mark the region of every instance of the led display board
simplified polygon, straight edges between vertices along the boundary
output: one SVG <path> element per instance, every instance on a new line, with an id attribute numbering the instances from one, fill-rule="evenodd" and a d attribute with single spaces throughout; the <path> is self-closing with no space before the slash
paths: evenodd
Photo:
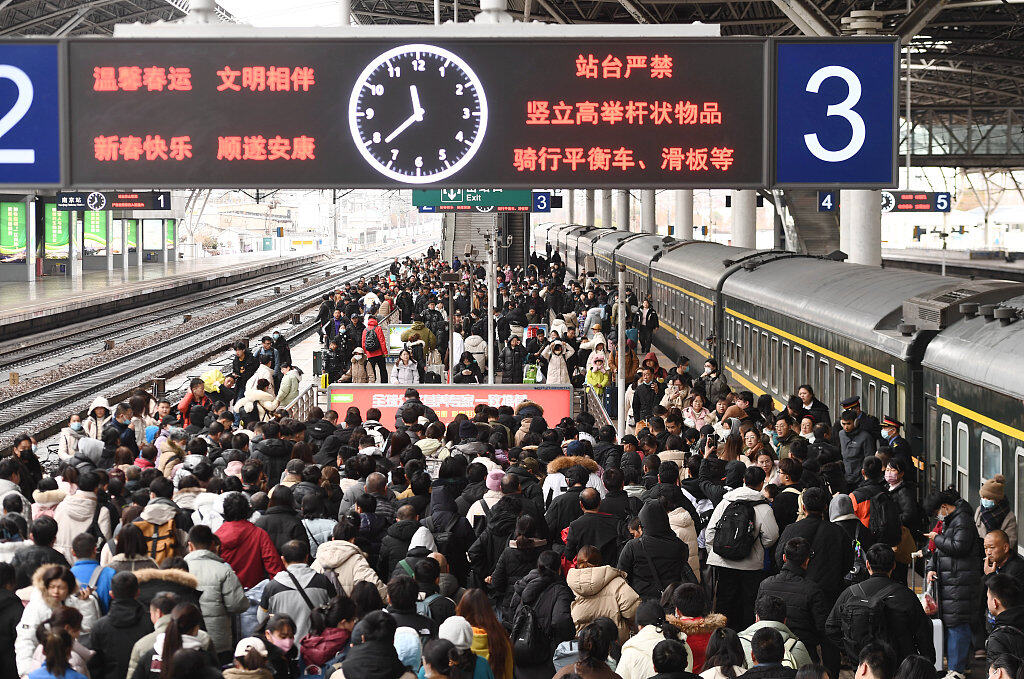
<path id="1" fill-rule="evenodd" d="M 306 40 L 128 40 L 68 40 L 68 69 L 71 183 L 83 187 L 251 187 L 381 187 L 466 186 L 528 188 L 535 186 L 590 187 L 757 187 L 767 185 L 767 41 L 763 38 L 616 39 L 570 38 L 451 39 L 399 41 L 370 38 Z"/>

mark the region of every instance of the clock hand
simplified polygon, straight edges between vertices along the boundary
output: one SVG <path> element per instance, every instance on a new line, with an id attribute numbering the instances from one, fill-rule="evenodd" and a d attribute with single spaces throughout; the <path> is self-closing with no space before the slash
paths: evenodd
<path id="1" fill-rule="evenodd" d="M 410 92 L 413 106 L 414 114 L 419 121 L 422 121 L 425 110 L 421 107 L 417 87 L 414 85 L 410 85 Z"/>
<path id="2" fill-rule="evenodd" d="M 414 114 L 409 117 L 385 138 L 385 143 L 389 143 L 413 123 L 421 119 L 421 116 L 414 112 Z"/>

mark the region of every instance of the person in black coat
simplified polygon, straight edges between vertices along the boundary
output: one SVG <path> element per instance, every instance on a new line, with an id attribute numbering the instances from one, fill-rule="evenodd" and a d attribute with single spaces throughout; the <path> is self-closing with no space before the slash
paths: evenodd
<path id="1" fill-rule="evenodd" d="M 454 370 L 455 374 L 453 382 L 460 384 L 479 384 L 485 382 L 481 370 L 477 362 L 469 352 L 463 352 L 459 363 Z"/>
<path id="2" fill-rule="evenodd" d="M 499 353 L 496 360 L 497 368 L 502 374 L 502 383 L 509 384 L 521 384 L 523 380 L 523 371 L 527 355 L 526 349 L 522 346 L 521 339 L 517 336 L 512 336 L 505 347 Z"/>
<path id="3" fill-rule="evenodd" d="M 63 554 L 52 548 L 56 539 L 58 528 L 56 521 L 52 517 L 42 516 L 33 522 L 30 532 L 33 545 L 17 550 L 11 562 L 15 570 L 16 588 L 20 589 L 31 584 L 32 577 L 40 565 L 47 564 L 70 566 Z"/>
<path id="4" fill-rule="evenodd" d="M 607 492 L 601 500 L 599 509 L 602 513 L 610 515 L 620 521 L 624 522 L 631 517 L 638 516 L 644 502 L 639 498 L 630 496 L 624 491 L 625 477 L 622 471 L 617 468 L 606 468 L 602 479 Z M 607 561 L 604 563 L 611 563 L 614 561 Z"/>
<path id="5" fill-rule="evenodd" d="M 906 475 L 906 467 L 903 461 L 893 458 L 887 463 L 884 473 L 890 496 L 898 508 L 902 525 L 908 528 L 915 539 L 919 539 L 922 533 L 924 519 L 922 509 L 917 499 L 917 489 L 910 481 Z"/>
<path id="6" fill-rule="evenodd" d="M 783 486 L 772 503 L 772 509 L 780 532 L 798 519 L 799 500 L 803 487 L 801 480 L 803 471 L 801 462 L 795 457 L 791 456 L 779 461 L 779 473 Z"/>
<path id="7" fill-rule="evenodd" d="M 292 488 L 285 486 L 277 486 L 271 490 L 268 508 L 253 524 L 266 531 L 279 552 L 286 543 L 292 540 L 307 540 L 306 532 L 301 520 L 293 506 L 293 497 Z"/>
<path id="8" fill-rule="evenodd" d="M 817 648 L 819 644 L 827 645 L 822 661 L 829 670 L 829 676 L 838 676 L 840 657 L 839 652 L 827 640 L 824 627 L 833 602 L 827 601 L 823 591 L 817 583 L 807 578 L 806 569 L 809 564 L 811 548 L 808 540 L 798 537 L 792 539 L 783 546 L 784 564 L 779 573 L 762 581 L 758 593 L 758 599 L 766 595 L 775 595 L 787 603 L 785 625 L 804 643 L 815 663 L 819 658 Z"/>
<path id="9" fill-rule="evenodd" d="M 571 606 L 574 596 L 561 573 L 559 555 L 549 549 L 538 557 L 536 567 L 515 583 L 511 607 L 516 613 L 522 605 L 533 611 L 543 636 L 548 641 L 549 651 L 536 658 L 514 657 L 515 675 L 518 679 L 547 679 L 554 674 L 552 658 L 555 649 L 560 643 L 574 639 L 576 635 L 575 627 L 571 616 Z"/>
<path id="10" fill-rule="evenodd" d="M 993 574 L 986 579 L 988 613 L 993 617 L 992 628 L 985 642 L 985 649 L 988 658 L 992 659 L 1004 654 L 1014 655 L 1019 658 L 1024 657 L 1024 592 L 1012 576 L 1005 574 Z"/>
<path id="11" fill-rule="evenodd" d="M 668 584 L 681 581 L 688 582 L 683 573 L 688 559 L 688 547 L 671 529 L 667 513 L 660 503 L 651 502 L 644 505 L 639 514 L 643 534 L 626 542 L 618 559 L 617 568 L 628 574 L 627 581 L 642 599 L 658 599 Z"/>
<path id="12" fill-rule="evenodd" d="M 633 320 L 638 331 L 638 337 L 641 347 L 642 352 L 646 353 L 650 351 L 654 333 L 659 328 L 659 320 L 656 311 L 652 308 L 649 300 L 645 299 L 642 303 Z"/>
<path id="13" fill-rule="evenodd" d="M 234 355 L 232 362 L 231 373 L 237 376 L 235 389 L 238 396 L 244 395 L 246 389 L 246 385 L 249 380 L 255 373 L 259 366 L 257 361 L 248 348 L 247 344 L 242 340 L 238 340 L 233 345 Z"/>
<path id="14" fill-rule="evenodd" d="M 816 424 L 822 424 L 827 427 L 831 425 L 831 418 L 829 408 L 815 396 L 813 389 L 810 385 L 805 384 L 798 387 L 796 394 L 800 399 L 801 403 L 801 410 L 811 415 Z"/>
<path id="15" fill-rule="evenodd" d="M 291 456 L 293 442 L 279 438 L 280 428 L 276 422 L 265 422 L 263 426 L 264 439 L 252 446 L 250 457 L 259 460 L 263 465 L 263 470 L 269 483 L 273 484 L 279 481 Z"/>
<path id="16" fill-rule="evenodd" d="M 18 677 L 16 663 L 14 645 L 17 633 L 17 627 L 24 611 L 24 605 L 19 597 L 15 593 L 16 586 L 14 567 L 7 563 L 0 563 L 0 676 L 9 677 Z"/>
<path id="17" fill-rule="evenodd" d="M 574 555 L 584 546 L 595 546 L 602 554 L 602 563 L 610 564 L 618 562 L 621 538 L 624 532 L 624 518 L 617 517 L 600 510 L 603 503 L 598 491 L 593 488 L 586 488 L 578 495 L 583 514 L 569 523 L 565 545 L 565 554 Z"/>
<path id="18" fill-rule="evenodd" d="M 436 540 L 440 532 L 450 530 L 450 535 L 446 545 L 437 544 L 438 550 L 448 561 L 449 571 L 463 584 L 467 582 L 470 570 L 470 561 L 467 557 L 467 553 L 476 538 L 472 527 L 466 518 L 458 513 L 453 495 L 449 485 L 436 485 L 431 492 L 431 499 L 426 518 L 421 521 L 432 533 Z M 482 580 L 490 571 L 480 576 Z M 495 505 L 500 505 L 501 501 Z"/>
<path id="19" fill-rule="evenodd" d="M 421 527 L 416 509 L 411 504 L 406 504 L 399 507 L 396 512 L 396 523 L 388 527 L 387 531 L 382 540 L 377 572 L 385 581 L 409 551 L 409 546 L 413 536 Z"/>
<path id="20" fill-rule="evenodd" d="M 518 519 L 522 513 L 522 500 L 517 497 L 502 497 L 491 509 L 486 526 L 470 547 L 467 554 L 474 576 L 479 583 L 484 583 L 486 578 L 492 574 L 497 563 L 509 542 L 513 538 Z"/>
<path id="21" fill-rule="evenodd" d="M 137 599 L 140 589 L 138 580 L 134 572 L 118 572 L 113 578 L 110 589 L 112 598 L 108 613 L 94 623 L 89 639 L 89 647 L 96 652 L 89 663 L 93 676 L 113 678 L 126 676 L 133 646 L 139 639 L 153 631 L 153 627 L 148 608 L 142 605 Z"/>
<path id="22" fill-rule="evenodd" d="M 971 636 L 971 624 L 976 615 L 978 597 L 981 592 L 982 567 L 979 535 L 973 519 L 973 510 L 953 488 L 931 494 L 926 501 L 925 508 L 928 513 L 937 515 L 941 524 L 924 536 L 934 542 L 935 548 L 928 561 L 927 581 L 937 583 L 937 600 L 940 617 L 946 630 L 947 661 L 949 672 L 966 673 Z"/>
<path id="23" fill-rule="evenodd" d="M 545 514 L 545 521 L 552 537 L 555 550 L 560 552 L 563 548 L 562 531 L 583 514 L 583 510 L 580 504 L 580 496 L 589 478 L 589 472 L 579 465 L 575 465 L 566 469 L 562 472 L 566 480 L 567 488 L 562 494 L 552 500 Z"/>
<path id="24" fill-rule="evenodd" d="M 812 488 L 802 493 L 801 502 L 807 516 L 785 528 L 781 533 L 776 550 L 776 563 L 781 568 L 784 563 L 785 545 L 794 538 L 800 537 L 808 541 L 813 555 L 810 559 L 805 576 L 810 581 L 817 583 L 822 589 L 827 605 L 831 606 L 846 585 L 845 577 L 852 567 L 854 555 L 851 542 L 841 527 L 825 519 L 824 514 L 829 502 L 828 493 L 818 488 Z M 847 496 L 840 496 L 845 498 L 852 514 L 852 504 Z"/>
<path id="25" fill-rule="evenodd" d="M 416 630 L 424 644 L 431 639 L 437 638 L 439 622 L 417 612 L 417 601 L 419 594 L 419 588 L 414 578 L 407 575 L 401 575 L 391 579 L 387 585 L 389 606 L 386 610 L 394 619 L 397 627 L 409 627 Z"/>
<path id="26" fill-rule="evenodd" d="M 485 583 L 491 587 L 491 598 L 504 620 L 511 621 L 516 612 L 510 605 L 514 595 L 514 586 L 517 581 L 529 573 L 536 565 L 539 556 L 547 547 L 547 541 L 537 536 L 536 520 L 528 514 L 522 514 L 517 520 L 513 538 L 509 541 L 499 557 L 492 574 L 485 578 Z"/>

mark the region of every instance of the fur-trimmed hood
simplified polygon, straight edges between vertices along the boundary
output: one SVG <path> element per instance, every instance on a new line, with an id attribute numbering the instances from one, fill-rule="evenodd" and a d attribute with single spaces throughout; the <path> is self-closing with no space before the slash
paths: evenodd
<path id="1" fill-rule="evenodd" d="M 134 574 L 139 582 L 140 586 L 147 582 L 154 581 L 165 581 L 193 589 L 198 589 L 198 582 L 197 577 L 186 571 L 177 569 L 148 568 L 134 571 Z"/>
<path id="2" fill-rule="evenodd" d="M 64 490 L 56 489 L 44 491 L 38 490 L 34 491 L 32 496 L 33 502 L 47 506 L 54 505 L 62 501 L 67 495 Z"/>
<path id="3" fill-rule="evenodd" d="M 591 473 L 596 473 L 601 469 L 596 461 L 591 458 L 584 456 L 563 456 L 553 459 L 548 465 L 546 473 L 551 474 L 559 473 L 573 466 L 581 466 Z"/>
<path id="4" fill-rule="evenodd" d="M 543 414 L 543 410 L 541 406 L 535 402 L 530 400 L 524 400 L 518 404 L 515 408 L 514 414 L 517 415 L 525 408 L 531 406 L 539 410 L 541 415 Z"/>
<path id="5" fill-rule="evenodd" d="M 726 617 L 718 613 L 712 613 L 707 616 L 700 618 L 690 618 L 682 619 L 674 615 L 665 616 L 667 621 L 688 635 L 695 634 L 709 634 L 720 628 L 726 627 L 727 622 Z"/>

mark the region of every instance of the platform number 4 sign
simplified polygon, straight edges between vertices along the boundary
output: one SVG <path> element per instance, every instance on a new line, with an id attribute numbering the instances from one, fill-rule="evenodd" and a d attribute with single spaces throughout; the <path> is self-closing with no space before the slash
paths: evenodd
<path id="1" fill-rule="evenodd" d="M 895 186 L 896 156 L 896 94 L 895 77 L 898 60 L 898 42 L 892 38 L 854 38 L 844 41 L 819 42 L 812 39 L 780 39 L 774 43 L 776 80 L 775 143 L 775 185 L 812 185 L 855 188 L 882 188 Z"/>
<path id="2" fill-rule="evenodd" d="M 818 212 L 832 212 L 836 211 L 838 205 L 837 194 L 836 192 L 823 191 L 818 191 Z"/>
<path id="3" fill-rule="evenodd" d="M 59 44 L 45 42 L 9 43 L 0 45 L 0 185 L 60 185 L 61 181 L 60 93 L 59 86 Z"/>

